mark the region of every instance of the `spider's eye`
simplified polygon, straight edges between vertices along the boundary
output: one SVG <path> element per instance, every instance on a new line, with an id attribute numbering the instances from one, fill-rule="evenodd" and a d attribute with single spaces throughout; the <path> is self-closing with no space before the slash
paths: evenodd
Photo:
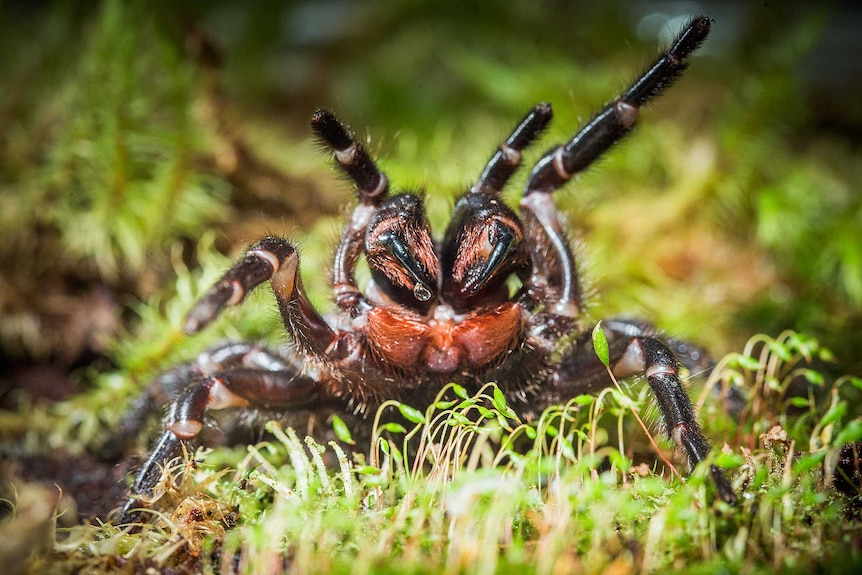
<path id="1" fill-rule="evenodd" d="M 375 284 L 389 296 L 399 303 L 424 309 L 437 292 L 437 279 L 439 275 L 439 265 L 421 200 L 416 196 L 404 194 L 389 199 L 380 207 L 370 223 L 366 234 L 365 253 Z"/>

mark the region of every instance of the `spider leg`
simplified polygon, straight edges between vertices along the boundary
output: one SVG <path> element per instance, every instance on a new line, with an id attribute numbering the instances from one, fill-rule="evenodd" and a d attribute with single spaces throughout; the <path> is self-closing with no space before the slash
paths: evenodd
<path id="1" fill-rule="evenodd" d="M 283 239 L 272 237 L 267 237 L 252 245 L 241 259 L 232 265 L 230 269 L 199 300 L 186 316 L 183 328 L 186 334 L 195 334 L 215 320 L 225 307 L 239 304 L 251 290 L 263 282 L 271 279 L 281 270 L 288 259 L 295 256 L 295 248 Z"/>
<path id="2" fill-rule="evenodd" d="M 715 367 L 715 359 L 703 348 L 689 341 L 681 339 L 668 337 L 661 338 L 666 343 L 680 363 L 693 375 L 705 375 Z M 604 328 L 632 337 L 638 336 L 657 337 L 659 333 L 658 329 L 651 323 L 642 319 L 626 317 L 615 317 L 601 321 Z"/>
<path id="3" fill-rule="evenodd" d="M 611 370 L 616 378 L 623 378 L 638 374 L 644 374 L 657 401 L 665 424 L 665 431 L 686 454 L 691 469 L 705 460 L 710 450 L 710 445 L 698 423 L 692 403 L 679 377 L 679 364 L 669 346 L 660 339 L 647 333 L 632 333 L 632 324 L 610 321 L 604 328 L 608 339 Z M 558 372 L 554 376 L 554 382 L 562 396 L 570 397 L 584 393 L 590 393 L 608 386 L 611 382 L 603 365 L 596 355 L 587 333 L 563 355 Z M 712 465 L 709 470 L 720 497 L 728 503 L 735 503 L 737 498 L 726 476 L 717 466 Z"/>
<path id="4" fill-rule="evenodd" d="M 660 338 L 667 344 L 673 354 L 692 376 L 708 377 L 716 364 L 715 358 L 703 348 L 687 340 L 669 337 Z M 623 317 L 603 320 L 602 324 L 607 329 L 633 337 L 637 336 L 658 337 L 658 330 L 650 323 L 643 320 Z M 732 385 L 721 382 L 714 390 L 716 394 L 720 396 L 725 411 L 734 419 L 738 420 L 747 403 L 744 395 L 738 388 Z"/>
<path id="5" fill-rule="evenodd" d="M 671 84 L 687 67 L 687 58 L 705 40 L 710 28 L 710 19 L 700 15 L 693 19 L 677 36 L 670 47 L 627 91 L 611 102 L 568 142 L 552 149 L 538 161 L 528 178 L 520 205 L 528 237 L 533 238 L 530 248 L 533 265 L 533 273 L 528 289 L 535 301 L 548 300 L 550 313 L 563 319 L 576 317 L 582 307 L 582 295 L 574 259 L 551 196 L 577 173 L 586 168 L 633 128 L 641 106 Z"/>
<path id="6" fill-rule="evenodd" d="M 96 454 L 105 461 L 118 461 L 123 453 L 157 413 L 161 412 L 163 406 L 175 400 L 190 381 L 198 380 L 216 373 L 237 368 L 254 368 L 273 371 L 283 371 L 290 368 L 285 358 L 257 345 L 241 342 L 225 342 L 212 347 L 199 355 L 193 362 L 181 365 L 161 374 L 152 381 L 145 392 L 138 397 L 126 411 L 121 420 L 119 429 L 101 445 L 97 447 Z"/>
<path id="7" fill-rule="evenodd" d="M 353 138 L 345 127 L 332 113 L 322 110 L 316 110 L 312 117 L 312 129 L 324 145 L 333 150 L 336 161 L 343 170 L 356 184 L 359 201 L 353 212 L 348 226 L 341 237 L 334 257 L 332 283 L 338 307 L 354 316 L 362 310 L 370 309 L 370 305 L 357 287 L 354 272 L 359 257 L 362 252 L 366 232 L 370 220 L 388 194 L 389 184 L 386 175 L 380 171 L 363 147 Z"/>
<path id="8" fill-rule="evenodd" d="M 322 390 L 320 383 L 309 375 L 296 371 L 270 371 L 262 369 L 238 368 L 194 381 L 188 385 L 171 405 L 164 420 L 165 429 L 147 459 L 138 472 L 129 497 L 120 514 L 119 524 L 128 524 L 137 520 L 136 508 L 140 506 L 142 498 L 151 495 L 161 475 L 161 467 L 181 454 L 184 444 L 190 451 L 194 447 L 196 438 L 204 427 L 205 414 L 208 410 L 238 407 L 276 408 L 283 410 L 304 408 L 317 402 Z"/>
<path id="9" fill-rule="evenodd" d="M 266 237 L 252 246 L 197 303 L 188 314 L 184 326 L 186 333 L 192 334 L 198 332 L 215 319 L 225 307 L 236 305 L 241 302 L 249 291 L 265 281 L 269 280 L 286 328 L 295 342 L 304 350 L 318 356 L 339 357 L 344 352 L 343 339 L 330 327 L 313 306 L 303 290 L 299 268 L 298 251 L 289 241 L 275 237 Z"/>
<path id="10" fill-rule="evenodd" d="M 521 247 L 523 232 L 517 217 L 500 199 L 500 192 L 521 163 L 522 151 L 540 136 L 552 116 L 550 104 L 542 103 L 533 108 L 519 123 L 507 139 L 491 157 L 477 183 L 457 203 L 440 247 L 443 276 L 448 279 L 443 284 L 443 296 L 455 309 L 461 311 L 485 305 L 496 305 L 508 298 L 508 290 L 505 284 L 507 277 L 514 272 L 520 275 L 527 266 Z M 474 263 L 461 269 L 456 269 L 458 261 Z"/>
<path id="11" fill-rule="evenodd" d="M 478 181 L 470 192 L 498 196 L 505 185 L 521 163 L 523 150 L 535 141 L 540 135 L 552 118 L 552 111 L 550 103 L 541 103 L 533 108 L 521 121 L 506 141 L 501 145 L 489 161 Z"/>

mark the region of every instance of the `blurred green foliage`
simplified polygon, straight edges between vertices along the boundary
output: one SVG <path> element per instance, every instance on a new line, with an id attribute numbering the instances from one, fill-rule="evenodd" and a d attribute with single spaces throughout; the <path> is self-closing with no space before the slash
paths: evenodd
<path id="1" fill-rule="evenodd" d="M 62 3 L 34 20 L 35 36 L 29 26 L 11 27 L 3 34 L 6 87 L 0 96 L 2 134 L 0 158 L 0 260 L 4 269 L 0 303 L 4 321 L 0 333 L 6 357 L 30 354 L 42 359 L 64 355 L 62 330 L 74 331 L 68 322 L 53 323 L 43 318 L 70 314 L 69 306 L 88 306 L 81 294 L 107 285 L 120 298 L 145 295 L 164 280 L 168 249 L 179 240 L 192 238 L 228 214 L 228 185 L 195 167 L 196 155 L 202 148 L 204 132 L 194 121 L 192 105 L 200 76 L 141 3 L 107 2 L 80 19 L 73 3 Z M 26 325 L 37 325 L 35 335 Z"/>

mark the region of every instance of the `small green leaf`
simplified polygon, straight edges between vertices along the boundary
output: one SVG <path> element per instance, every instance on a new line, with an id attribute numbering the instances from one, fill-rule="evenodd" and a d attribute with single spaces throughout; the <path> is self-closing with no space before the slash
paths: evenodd
<path id="1" fill-rule="evenodd" d="M 791 352 L 784 345 L 777 341 L 773 340 L 769 340 L 767 344 L 771 353 L 772 353 L 781 359 L 782 361 L 787 362 L 791 360 L 792 356 Z"/>
<path id="2" fill-rule="evenodd" d="M 495 419 L 497 416 L 497 412 L 496 412 L 481 405 L 476 405 L 476 409 L 478 410 L 480 415 L 485 419 Z"/>
<path id="3" fill-rule="evenodd" d="M 355 442 L 352 438 L 351 432 L 345 422 L 337 415 L 332 415 L 332 426 L 337 438 L 342 442 L 351 445 L 355 445 Z"/>
<path id="4" fill-rule="evenodd" d="M 835 362 L 836 360 L 835 356 L 832 351 L 827 348 L 822 348 L 818 351 L 818 355 L 821 360 L 827 362 Z"/>
<path id="5" fill-rule="evenodd" d="M 740 467 L 746 462 L 743 456 L 738 454 L 721 452 L 714 458 L 714 464 L 718 467 L 725 469 L 735 469 Z"/>
<path id="6" fill-rule="evenodd" d="M 525 434 L 529 439 L 534 440 L 535 440 L 537 436 L 537 432 L 536 429 L 530 426 L 525 426 L 524 429 Z"/>
<path id="7" fill-rule="evenodd" d="M 745 369 L 753 371 L 757 371 L 763 368 L 762 364 L 756 359 L 746 355 L 738 353 L 732 353 L 727 355 L 727 363 L 728 367 Z"/>
<path id="8" fill-rule="evenodd" d="M 564 436 L 560 435 L 558 439 L 561 449 L 563 456 L 571 460 L 576 460 L 575 452 L 572 444 L 568 438 Z"/>
<path id="9" fill-rule="evenodd" d="M 611 449 L 608 454 L 609 461 L 619 470 L 626 472 L 625 471 L 632 467 L 632 461 L 630 460 L 617 450 L 615 449 Z"/>
<path id="10" fill-rule="evenodd" d="M 818 466 L 824 461 L 826 455 L 826 451 L 820 451 L 818 452 L 810 453 L 799 457 L 793 464 L 793 468 L 796 473 L 802 473 Z"/>
<path id="11" fill-rule="evenodd" d="M 798 408 L 807 408 L 810 404 L 809 400 L 805 397 L 801 397 L 797 396 L 798 397 L 792 397 L 789 401 L 792 406 Z"/>
<path id="12" fill-rule="evenodd" d="M 847 413 L 847 403 L 841 402 L 830 407 L 820 420 L 820 425 L 824 427 L 841 419 Z"/>
<path id="13" fill-rule="evenodd" d="M 824 379 L 823 375 L 819 372 L 815 370 L 811 369 L 806 369 L 802 372 L 807 381 L 811 383 L 812 385 L 821 386 L 824 384 Z"/>
<path id="14" fill-rule="evenodd" d="M 466 390 L 463 386 L 456 384 L 452 384 L 452 389 L 454 394 L 458 397 L 463 399 L 467 399 L 468 395 Z"/>
<path id="15" fill-rule="evenodd" d="M 449 419 L 447 420 L 447 424 L 451 426 L 466 425 L 470 425 L 471 421 L 465 416 L 458 412 L 454 412 L 449 415 Z"/>
<path id="16" fill-rule="evenodd" d="M 592 340 L 595 352 L 602 363 L 605 367 L 609 367 L 609 345 L 605 334 L 601 326 L 601 322 L 600 320 L 592 330 Z"/>
<path id="17" fill-rule="evenodd" d="M 493 405 L 500 411 L 506 411 L 507 406 L 507 402 L 504 394 L 500 388 L 494 386 L 493 397 Z"/>
<path id="18" fill-rule="evenodd" d="M 381 426 L 381 430 L 391 433 L 405 433 L 406 429 L 401 425 L 397 423 L 393 422 L 388 422 Z"/>
<path id="19" fill-rule="evenodd" d="M 854 419 L 848 423 L 846 427 L 841 431 L 833 442 L 833 445 L 842 445 L 858 441 L 862 438 L 862 420 L 858 419 Z"/>
<path id="20" fill-rule="evenodd" d="M 403 417 L 409 421 L 413 423 L 420 424 L 425 422 L 425 418 L 423 413 L 416 409 L 408 405 L 399 403 L 398 408 Z"/>
<path id="21" fill-rule="evenodd" d="M 395 461 L 403 461 L 403 454 L 398 448 L 395 442 L 388 442 L 390 447 L 389 454 Z"/>
<path id="22" fill-rule="evenodd" d="M 590 405 L 595 402 L 597 398 L 591 395 L 579 395 L 572 400 L 575 404 L 580 405 Z"/>

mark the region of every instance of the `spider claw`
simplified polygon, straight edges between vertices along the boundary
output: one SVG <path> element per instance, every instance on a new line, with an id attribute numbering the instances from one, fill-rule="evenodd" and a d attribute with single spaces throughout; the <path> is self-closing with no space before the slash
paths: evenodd
<path id="1" fill-rule="evenodd" d="M 126 526 L 130 528 L 130 532 L 134 533 L 140 530 L 141 526 L 141 509 L 140 511 L 141 501 L 137 498 L 133 497 L 129 497 L 123 507 L 120 511 L 116 521 L 114 523 L 119 526 Z"/>
<path id="2" fill-rule="evenodd" d="M 736 506 L 738 502 L 738 496 L 734 491 L 727 477 L 720 467 L 711 464 L 710 469 L 710 473 L 718 494 L 721 499 L 726 503 L 732 506 Z"/>

